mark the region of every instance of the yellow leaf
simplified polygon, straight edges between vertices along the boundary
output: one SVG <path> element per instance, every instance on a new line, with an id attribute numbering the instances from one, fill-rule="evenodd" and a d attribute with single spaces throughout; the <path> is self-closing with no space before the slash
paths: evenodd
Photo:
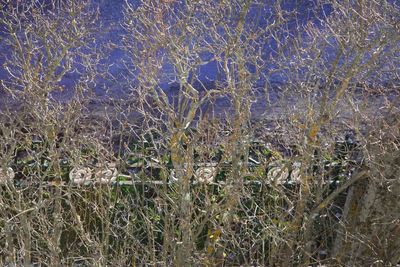
<path id="1" fill-rule="evenodd" d="M 308 134 L 309 139 L 313 141 L 315 140 L 315 138 L 317 135 L 319 131 L 319 129 L 318 125 L 316 125 L 314 124 L 311 128 Z"/>
<path id="2" fill-rule="evenodd" d="M 271 154 L 274 159 L 278 160 L 283 159 L 282 155 L 277 151 L 271 151 Z"/>

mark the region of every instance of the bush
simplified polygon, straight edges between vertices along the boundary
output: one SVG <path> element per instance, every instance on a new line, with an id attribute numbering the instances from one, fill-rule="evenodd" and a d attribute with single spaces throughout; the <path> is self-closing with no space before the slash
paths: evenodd
<path id="1" fill-rule="evenodd" d="M 0 264 L 7 266 L 67 266 L 206 265 L 308 266 L 369 265 L 388 266 L 400 263 L 399 222 L 399 105 L 398 84 L 400 7 L 391 1 L 330 1 L 241 1 L 125 1 L 121 28 L 101 20 L 104 1 L 2 1 L 0 5 L 1 47 L 10 51 L 1 55 L 6 76 L 1 85 L 5 101 L 0 110 Z M 122 95 L 101 100 L 97 95 L 101 88 L 112 93 L 118 86 Z M 118 40 L 105 40 L 101 30 L 117 30 Z M 112 62 L 113 52 L 122 54 L 120 62 Z M 115 76 L 114 64 L 120 66 Z"/>

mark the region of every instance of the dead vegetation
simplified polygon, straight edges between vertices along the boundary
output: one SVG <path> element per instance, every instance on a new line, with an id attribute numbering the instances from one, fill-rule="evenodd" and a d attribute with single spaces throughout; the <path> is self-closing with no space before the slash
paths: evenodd
<path id="1" fill-rule="evenodd" d="M 10 52 L 2 56 L 7 78 L 1 81 L 1 91 L 18 103 L 7 101 L 0 111 L 0 264 L 6 266 L 131 266 L 144 265 L 167 266 L 395 266 L 400 262 L 399 83 L 399 27 L 400 7 L 391 1 L 317 1 L 308 7 L 310 18 L 301 17 L 297 12 L 307 4 L 300 0 L 295 9 L 284 1 L 141 1 L 125 4 L 120 43 L 96 43 L 100 31 L 97 1 L 50 1 L 0 1 L 1 42 Z M 112 50 L 123 51 L 124 76 L 116 79 L 103 61 Z M 101 102 L 92 92 L 101 88 L 111 90 L 104 81 L 111 82 L 126 93 L 122 97 Z M 76 78 L 76 83 L 66 85 L 65 76 Z M 57 98 L 63 90 L 68 91 L 68 100 Z M 203 72 L 214 71 L 214 77 L 206 77 Z"/>

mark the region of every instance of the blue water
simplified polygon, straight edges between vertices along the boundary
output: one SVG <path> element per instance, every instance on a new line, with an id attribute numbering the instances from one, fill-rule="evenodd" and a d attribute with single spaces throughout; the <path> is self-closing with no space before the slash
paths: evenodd
<path id="1" fill-rule="evenodd" d="M 115 47 L 112 51 L 107 51 L 106 56 L 100 61 L 103 65 L 108 66 L 108 71 L 112 76 L 97 79 L 95 84 L 92 85 L 93 91 L 98 97 L 103 98 L 113 97 L 116 98 L 123 98 L 125 94 L 129 93 L 137 84 L 134 75 L 132 76 L 126 68 L 125 62 L 129 59 L 128 55 L 122 50 Z M 296 12 L 296 16 L 288 20 L 279 36 L 283 40 L 298 35 L 302 36 L 307 40 L 302 28 L 309 23 L 319 27 L 323 28 L 323 22 L 332 15 L 333 8 L 329 1 L 319 5 L 317 0 L 285 0 L 281 2 L 281 8 L 283 13 L 288 14 L 291 12 Z M 120 23 L 123 23 L 123 13 L 125 0 L 93 0 L 95 6 L 99 7 L 100 14 L 99 27 L 100 32 L 96 34 L 96 42 L 95 46 L 99 47 L 104 44 L 111 42 L 120 45 L 122 36 L 125 33 Z M 218 69 L 217 62 L 213 61 L 208 64 L 198 67 L 196 75 L 199 77 L 200 81 L 210 87 L 205 89 L 211 89 L 215 84 L 216 80 L 223 81 L 224 77 Z M 276 18 L 272 6 L 275 2 L 271 0 L 271 8 L 266 7 L 265 9 L 260 11 L 257 6 L 252 6 L 246 19 L 249 24 L 253 23 L 254 18 L 261 13 L 262 15 L 258 21 L 259 27 L 264 27 L 273 23 Z M 60 83 L 66 90 L 54 92 L 53 97 L 60 100 L 69 100 L 74 94 L 73 90 L 81 75 L 76 73 L 67 73 L 63 78 Z M 268 62 L 265 71 L 269 71 L 274 70 L 277 66 L 272 61 L 268 61 L 269 56 L 273 58 L 277 56 L 277 42 L 271 38 L 266 45 L 262 47 L 262 53 L 265 61 Z M 255 87 L 263 87 L 267 81 L 274 84 L 287 83 L 288 78 L 285 72 L 278 71 L 273 74 L 268 75 L 266 79 L 260 79 L 255 82 Z M 9 49 L 0 38 L 0 79 L 7 82 L 9 78 L 4 70 L 3 65 L 5 58 L 10 56 Z M 165 90 L 173 90 L 173 87 L 177 85 L 173 80 L 168 79 L 160 80 L 158 85 Z M 164 74 L 174 76 L 175 71 L 170 64 L 165 64 L 162 70 Z M 326 61 L 329 62 L 335 55 L 334 47 L 326 51 Z M 140 4 L 135 0 L 128 0 L 135 9 Z M 213 55 L 204 55 L 204 58 L 211 57 Z M 251 72 L 251 66 L 247 66 Z M 5 37 L 3 33 L 0 37 Z"/>

